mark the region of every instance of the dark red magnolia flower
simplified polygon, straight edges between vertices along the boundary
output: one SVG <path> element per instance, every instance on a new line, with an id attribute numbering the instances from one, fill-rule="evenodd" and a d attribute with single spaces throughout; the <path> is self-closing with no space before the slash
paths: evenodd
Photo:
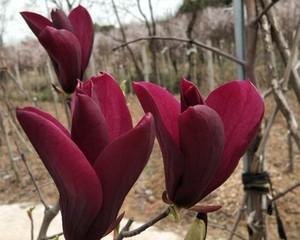
<path id="1" fill-rule="evenodd" d="M 112 230 L 121 219 L 117 217 L 118 212 L 126 195 L 142 171 L 150 155 L 154 140 L 154 122 L 151 113 L 146 114 L 136 127 L 132 128 L 132 121 L 122 92 L 116 82 L 107 73 L 100 76 L 95 77 L 84 83 L 80 83 L 74 95 L 72 106 L 73 113 L 71 134 L 55 119 L 50 115 L 35 108 L 29 107 L 17 110 L 17 118 L 38 153 L 53 179 L 59 191 L 64 233 L 66 240 L 97 240 Z"/>
<path id="2" fill-rule="evenodd" d="M 68 16 L 61 10 L 52 10 L 51 14 L 52 22 L 48 19 L 36 13 L 30 12 L 21 12 L 21 14 L 32 31 L 36 35 L 40 42 L 47 51 L 53 63 L 54 68 L 64 91 L 68 93 L 72 93 L 76 87 L 77 79 L 82 79 L 84 73 L 89 61 L 93 44 L 94 34 L 92 20 L 87 10 L 83 7 L 79 5 L 79 6 L 72 10 Z"/>
<path id="3" fill-rule="evenodd" d="M 165 173 L 167 197 L 171 202 L 181 207 L 189 208 L 198 202 L 208 194 L 218 187 L 231 175 L 255 134 L 263 116 L 264 110 L 264 103 L 254 86 L 248 81 L 232 81 L 214 90 L 205 101 L 194 84 L 186 80 L 182 80 L 180 85 L 181 97 L 181 105 L 167 90 L 152 83 L 136 82 L 133 86 L 145 112 L 150 112 L 154 115 L 158 139 L 163 154 Z"/>

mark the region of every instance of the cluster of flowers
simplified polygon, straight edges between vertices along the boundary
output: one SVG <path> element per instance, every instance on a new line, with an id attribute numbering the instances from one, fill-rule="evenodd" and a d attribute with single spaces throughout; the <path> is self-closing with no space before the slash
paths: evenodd
<path id="1" fill-rule="evenodd" d="M 66 93 L 72 93 L 71 111 L 72 115 L 72 126 L 70 132 L 52 116 L 47 113 L 32 107 L 17 109 L 17 118 L 47 168 L 59 191 L 64 234 L 67 240 L 97 240 L 113 230 L 122 218 L 118 213 L 126 196 L 145 166 L 150 155 L 156 134 L 163 156 L 166 187 L 163 198 L 166 203 L 182 208 L 192 209 L 196 211 L 206 212 L 217 209 L 198 205 L 198 202 L 222 184 L 231 175 L 255 134 L 263 116 L 264 106 L 262 99 L 253 85 L 248 81 L 232 81 L 216 89 L 205 100 L 193 83 L 183 79 L 180 85 L 180 102 L 168 91 L 157 85 L 145 82 L 134 82 L 133 87 L 146 114 L 134 128 L 132 121 L 123 93 L 113 77 L 106 73 L 102 73 L 83 82 L 83 76 L 89 60 L 93 43 L 93 25 L 90 14 L 80 5 L 67 16 L 60 10 L 51 11 L 52 22 L 39 14 L 23 11 L 22 16 L 49 54 L 61 86 Z"/>

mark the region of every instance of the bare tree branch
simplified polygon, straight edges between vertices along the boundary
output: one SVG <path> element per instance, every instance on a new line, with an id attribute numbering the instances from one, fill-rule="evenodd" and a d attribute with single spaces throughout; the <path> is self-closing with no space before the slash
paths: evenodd
<path id="1" fill-rule="evenodd" d="M 280 1 L 281 0 L 272 0 L 272 2 L 268 4 L 269 5 L 262 10 L 264 11 L 261 11 L 261 12 L 257 17 L 251 24 L 257 24 L 264 15 L 267 14 L 267 13 L 274 5 Z"/>
<path id="2" fill-rule="evenodd" d="M 258 29 L 258 25 L 256 24 L 250 24 L 256 16 L 256 10 L 257 6 L 256 5 L 256 1 L 252 0 L 245 0 L 245 4 L 247 11 L 247 26 L 246 31 L 247 39 L 246 44 L 247 42 L 246 56 L 247 60 L 246 73 L 248 78 L 256 85 L 257 85 L 256 81 L 255 72 L 256 50 L 257 40 Z"/>
<path id="3" fill-rule="evenodd" d="M 287 189 L 282 192 L 279 193 L 273 197 L 271 201 L 276 201 L 280 198 L 284 196 L 288 193 L 292 191 L 298 187 L 300 187 L 300 181 L 297 182 L 291 186 L 287 188 Z"/>
<path id="4" fill-rule="evenodd" d="M 161 213 L 146 223 L 139 227 L 133 230 L 129 231 L 123 231 L 121 230 L 120 234 L 117 236 L 115 240 L 121 240 L 125 238 L 132 237 L 139 234 L 155 224 L 161 220 L 165 218 L 169 215 L 171 211 L 170 207 L 169 207 L 166 209 Z M 128 228 L 128 225 L 126 225 L 125 228 Z"/>
<path id="5" fill-rule="evenodd" d="M 287 64 L 289 57 L 291 54 L 287 41 L 284 36 L 282 32 L 283 31 L 280 31 L 278 23 L 274 12 L 272 8 L 266 13 L 266 15 L 269 23 L 271 27 L 271 34 L 272 38 L 276 44 L 284 63 Z M 291 85 L 295 94 L 297 97 L 299 104 L 300 102 L 300 79 L 297 79 L 294 75 L 294 70 L 293 73 L 291 80 Z M 271 3 L 273 1 L 271 0 L 263 0 L 262 2 L 266 5 Z"/>
<path id="6" fill-rule="evenodd" d="M 156 22 L 155 22 L 153 9 L 152 2 L 151 0 L 148 0 L 148 3 L 150 12 L 152 27 L 152 35 L 156 35 Z"/>
<path id="7" fill-rule="evenodd" d="M 145 22 L 146 28 L 147 26 L 148 34 L 149 36 L 153 35 L 151 29 L 151 27 L 149 23 L 148 19 L 143 11 L 141 7 L 140 0 L 137 0 L 137 6 L 139 11 Z"/>
<path id="8" fill-rule="evenodd" d="M 194 81 L 197 81 L 196 66 L 196 60 L 195 51 L 192 51 L 193 44 L 189 43 L 187 46 L 188 56 L 188 71 L 187 78 Z M 195 7 L 191 14 L 191 17 L 186 30 L 186 37 L 191 40 L 193 38 L 192 35 L 194 27 L 198 17 L 198 9 L 196 8 Z"/>
<path id="9" fill-rule="evenodd" d="M 4 121 L 3 111 L 1 109 L 0 116 L 0 127 L 4 136 L 4 139 L 8 153 L 11 167 L 15 175 L 16 181 L 18 183 L 20 183 L 20 176 L 17 168 L 15 164 L 11 142 L 10 140 L 8 131 L 7 126 Z"/>
<path id="10" fill-rule="evenodd" d="M 276 63 L 274 49 L 271 38 L 271 29 L 269 23 L 265 17 L 262 17 L 261 22 L 262 29 L 264 38 L 263 39 L 265 43 L 266 48 L 266 52 L 269 60 L 267 65 L 268 69 L 269 75 L 272 79 L 271 78 L 271 83 L 275 100 L 280 110 L 284 116 L 287 122 L 288 127 L 297 144 L 300 150 L 300 136 L 298 124 L 296 118 L 287 101 L 279 84 L 278 79 L 278 74 L 276 71 Z M 288 56 L 292 56 L 291 54 Z"/>
<path id="11" fill-rule="evenodd" d="M 123 39 L 123 42 L 126 42 L 127 40 L 126 34 L 122 23 L 120 17 L 114 0 L 111 0 L 111 1 L 115 15 L 117 19 L 120 29 L 121 34 Z M 131 57 L 135 67 L 138 78 L 142 79 L 143 77 L 142 71 L 139 66 L 134 54 L 132 50 L 129 46 L 126 46 L 127 49 Z"/>
<path id="12" fill-rule="evenodd" d="M 300 19 L 297 24 L 296 33 L 294 38 L 290 56 L 289 56 L 286 68 L 284 74 L 283 79 L 284 77 L 284 88 L 288 88 L 288 85 L 290 81 L 290 76 L 292 73 L 296 74 L 292 71 L 296 68 L 295 64 L 298 56 L 298 50 L 300 39 Z M 296 81 L 300 81 L 297 74 L 294 77 L 296 78 Z"/>
<path id="13" fill-rule="evenodd" d="M 47 231 L 49 227 L 50 224 L 54 218 L 58 213 L 60 208 L 59 205 L 59 201 L 58 201 L 51 207 L 45 208 L 44 212 L 44 216 L 42 222 L 42 223 L 37 240 L 42 240 L 46 238 Z"/>
<path id="14" fill-rule="evenodd" d="M 149 37 L 143 37 L 128 41 L 112 49 L 114 51 L 127 46 L 131 44 L 136 43 L 142 41 L 157 40 L 172 41 L 176 41 L 188 43 L 191 43 L 197 46 L 198 47 L 211 51 L 224 57 L 234 62 L 243 66 L 245 66 L 247 65 L 245 61 L 237 58 L 234 56 L 223 51 L 219 49 L 208 45 L 203 43 L 196 40 L 190 39 L 186 39 L 169 36 L 151 36 Z"/>

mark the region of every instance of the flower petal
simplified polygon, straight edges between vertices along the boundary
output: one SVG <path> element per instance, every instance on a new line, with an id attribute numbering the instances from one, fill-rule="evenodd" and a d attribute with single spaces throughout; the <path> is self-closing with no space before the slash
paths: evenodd
<path id="1" fill-rule="evenodd" d="M 214 212 L 222 208 L 222 206 L 220 205 L 196 205 L 190 208 L 189 209 L 189 210 L 194 211 L 200 213 L 207 213 Z"/>
<path id="2" fill-rule="evenodd" d="M 164 126 L 171 136 L 175 143 L 179 144 L 178 131 L 178 126 L 177 119 L 179 115 L 180 111 L 180 107 L 178 102 L 171 93 L 170 93 L 165 89 L 159 86 L 152 83 L 144 82 L 134 82 L 133 87 L 145 112 L 152 112 L 155 118 L 159 116 L 159 121 L 157 124 Z"/>
<path id="3" fill-rule="evenodd" d="M 153 146 L 155 134 L 154 127 L 154 121 L 152 115 L 148 112 L 144 117 L 137 125 L 137 126 L 116 140 L 106 147 L 95 163 L 94 168 L 98 175 L 103 187 L 103 205 L 91 230 L 91 239 L 99 238 L 104 235 L 111 225 L 116 220 L 118 212 L 127 194 L 137 179 L 147 163 L 149 157 Z"/>
<path id="4" fill-rule="evenodd" d="M 84 239 L 90 225 L 94 220 L 102 204 L 102 194 L 101 185 L 95 172 L 82 153 L 66 134 L 58 127 L 46 118 L 44 114 L 40 114 L 29 109 L 17 109 L 17 117 L 20 123 L 42 160 L 54 181 L 60 193 L 60 203 L 63 219 L 63 226 L 66 239 L 70 239 L 79 240 Z"/>
<path id="5" fill-rule="evenodd" d="M 35 113 L 46 119 L 46 120 L 51 122 L 55 125 L 65 134 L 66 134 L 66 136 L 70 137 L 70 134 L 68 130 L 56 119 L 51 115 L 45 112 L 33 107 L 27 107 L 25 108 L 27 112 L 30 112 Z"/>
<path id="6" fill-rule="evenodd" d="M 111 142 L 118 137 L 128 131 L 132 128 L 132 122 L 130 113 L 128 109 L 124 95 L 116 81 L 113 78 L 113 77 L 106 73 L 101 73 L 101 75 L 90 78 L 93 83 L 91 97 L 97 102 L 98 101 L 103 114 L 106 120 L 107 125 L 109 134 L 109 141 Z"/>
<path id="7" fill-rule="evenodd" d="M 145 112 L 151 112 L 155 119 L 157 136 L 163 156 L 164 164 L 166 187 L 169 199 L 173 199 L 177 185 L 183 173 L 183 157 L 179 148 L 178 129 L 178 118 L 180 111 L 180 106 L 177 100 L 166 90 L 152 83 L 140 82 L 136 82 L 132 84 L 135 92 Z"/>
<path id="8" fill-rule="evenodd" d="M 264 103 L 260 95 L 250 81 L 232 81 L 214 90 L 208 97 L 206 101 L 207 105 L 214 109 L 220 116 L 223 122 L 225 131 L 225 139 L 224 152 L 213 182 L 210 185 L 206 191 L 207 194 L 215 189 L 223 183 L 231 174 L 237 165 L 240 159 L 247 149 L 249 144 L 255 135 L 263 117 L 264 111 Z"/>
<path id="9" fill-rule="evenodd" d="M 171 199 L 179 206 L 187 207 L 187 208 L 192 206 L 202 199 L 202 195 L 211 179 L 213 178 L 223 151 L 224 141 L 224 132 L 222 120 L 214 110 L 204 105 L 195 105 L 197 106 L 190 107 L 180 115 L 179 120 L 180 143 L 181 149 L 184 155 L 184 174 L 176 192 L 175 199 Z"/>
<path id="10" fill-rule="evenodd" d="M 125 212 L 124 212 L 120 214 L 110 226 L 106 232 L 105 235 L 109 234 L 111 232 L 116 228 L 117 228 L 120 223 L 122 220 L 125 214 Z"/>
<path id="11" fill-rule="evenodd" d="M 79 43 L 76 37 L 70 32 L 66 30 L 58 30 L 54 28 L 50 27 L 46 27 L 39 35 L 39 39 L 41 43 L 47 51 L 52 60 L 57 64 L 57 72 L 60 83 L 65 92 L 69 93 L 73 92 L 77 84 L 77 79 L 80 79 L 81 75 L 80 65 L 81 63 L 81 51 Z"/>
<path id="12" fill-rule="evenodd" d="M 73 31 L 80 43 L 81 47 L 82 56 L 81 60 L 82 74 L 83 74 L 89 62 L 90 57 L 92 50 L 94 38 L 94 32 L 93 23 L 91 17 L 89 13 L 85 8 L 80 5 L 79 6 L 73 9 L 70 13 L 68 17 L 73 26 Z"/>
<path id="13" fill-rule="evenodd" d="M 193 106 L 198 104 L 202 105 L 205 104 L 204 98 L 201 95 L 196 85 L 192 82 L 185 79 L 182 79 L 180 83 L 180 87 L 181 105 L 181 112 L 185 111 L 189 106 Z"/>
<path id="14" fill-rule="evenodd" d="M 108 133 L 106 124 L 105 119 L 101 110 L 97 104 L 87 95 L 81 94 L 77 91 L 74 95 L 73 100 L 73 104 L 72 133 L 72 138 L 90 162 L 92 166 L 96 159 L 108 143 Z"/>
<path id="15" fill-rule="evenodd" d="M 64 12 L 65 11 L 63 11 L 59 9 L 53 9 L 51 12 L 51 16 L 53 24 L 53 26 L 57 29 L 63 29 L 67 30 L 71 32 L 73 32 L 73 27 L 70 21 Z"/>
<path id="16" fill-rule="evenodd" d="M 27 24 L 35 35 L 38 37 L 38 36 L 43 29 L 48 26 L 52 26 L 53 25 L 51 21 L 45 17 L 39 14 L 31 12 L 25 11 L 20 13 L 22 17 L 23 17 Z"/>

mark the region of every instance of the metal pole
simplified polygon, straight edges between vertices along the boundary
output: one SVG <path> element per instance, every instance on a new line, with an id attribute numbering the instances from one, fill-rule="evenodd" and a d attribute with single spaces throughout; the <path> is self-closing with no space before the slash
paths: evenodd
<path id="1" fill-rule="evenodd" d="M 266 239 L 266 230 L 259 227 L 265 228 L 266 224 L 262 206 L 266 199 L 264 194 L 260 194 L 256 192 L 246 191 L 245 194 L 247 209 L 247 213 L 249 217 L 251 213 L 255 213 L 254 219 L 246 225 L 250 228 L 255 222 L 259 222 L 259 226 L 254 226 L 257 231 L 253 233 L 249 232 L 249 239 L 253 240 Z M 235 38 L 236 56 L 240 59 L 245 60 L 247 57 L 246 51 L 246 47 L 247 41 L 245 37 L 244 7 L 244 1 L 248 7 L 249 2 L 254 0 L 233 0 L 234 14 L 234 24 Z M 260 173 L 263 170 L 255 169 L 257 170 L 251 169 L 251 164 L 254 156 L 251 152 L 247 152 L 243 159 L 243 167 L 244 173 L 249 174 L 253 173 L 253 171 Z M 237 74 L 239 79 L 244 80 L 248 77 L 247 76 L 245 66 L 239 65 L 237 67 Z"/>
<path id="2" fill-rule="evenodd" d="M 234 27 L 235 41 L 236 55 L 238 59 L 246 60 L 245 59 L 245 37 L 244 16 L 244 9 L 243 4 L 244 6 L 244 1 L 242 0 L 235 0 L 233 1 L 234 19 Z M 241 79 L 245 79 L 245 75 L 246 76 L 244 67 L 241 65 L 237 65 L 237 74 L 240 80 Z"/>
<path id="3" fill-rule="evenodd" d="M 235 43 L 236 55 L 238 59 L 246 60 L 245 59 L 245 48 L 246 50 L 245 43 L 245 34 L 244 13 L 244 0 L 234 0 L 233 2 L 234 18 L 234 27 Z M 246 74 L 245 67 L 241 65 L 237 65 L 237 73 L 238 79 L 245 80 L 246 78 Z M 249 171 L 249 163 L 247 155 L 247 153 L 244 157 L 244 170 L 245 172 Z"/>
<path id="4" fill-rule="evenodd" d="M 234 0 L 233 2 L 234 16 L 234 27 L 235 41 L 236 55 L 238 59 L 246 60 L 245 59 L 245 37 L 244 16 L 244 1 L 242 0 Z M 245 79 L 246 76 L 244 67 L 241 65 L 237 65 L 237 72 L 239 79 Z"/>

